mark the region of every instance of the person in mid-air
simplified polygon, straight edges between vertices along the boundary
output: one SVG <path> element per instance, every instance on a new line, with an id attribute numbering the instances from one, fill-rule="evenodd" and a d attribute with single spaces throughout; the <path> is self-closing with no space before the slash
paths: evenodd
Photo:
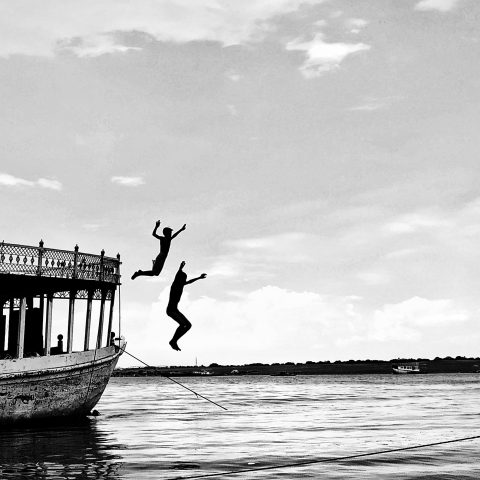
<path id="1" fill-rule="evenodd" d="M 180 351 L 177 342 L 192 326 L 190 322 L 178 309 L 178 304 L 181 298 L 183 292 L 184 286 L 192 283 L 200 279 L 204 279 L 207 275 L 203 273 L 198 277 L 188 280 L 187 279 L 187 274 L 182 270 L 185 265 L 185 261 L 182 261 L 171 286 L 170 295 L 166 311 L 167 315 L 176 321 L 179 325 L 169 343 L 174 350 Z"/>
<path id="2" fill-rule="evenodd" d="M 131 279 L 133 280 L 139 276 L 158 276 L 162 270 L 170 248 L 171 240 L 175 238 L 179 233 L 186 229 L 186 224 L 181 228 L 174 234 L 172 236 L 172 229 L 168 227 L 163 228 L 163 232 L 164 236 L 158 236 L 157 231 L 160 225 L 160 220 L 157 220 L 152 235 L 160 241 L 160 252 L 154 261 L 153 266 L 151 270 L 138 270 L 132 275 Z"/>

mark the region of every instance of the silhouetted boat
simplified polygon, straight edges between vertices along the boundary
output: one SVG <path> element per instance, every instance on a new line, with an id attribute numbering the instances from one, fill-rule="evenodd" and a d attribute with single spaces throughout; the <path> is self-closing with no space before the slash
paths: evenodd
<path id="1" fill-rule="evenodd" d="M 41 241 L 39 247 L 2 243 L 0 245 L 0 299 L 3 311 L 0 317 L 0 424 L 60 417 L 84 416 L 89 413 L 99 400 L 119 359 L 125 348 L 125 341 L 112 332 L 114 312 L 115 291 L 120 284 L 120 255 L 115 258 L 104 257 L 104 251 L 99 255 L 80 253 L 77 246 L 71 251 L 44 248 Z M 63 335 L 58 335 L 58 345 L 51 347 L 53 308 L 58 299 L 66 299 L 68 303 L 68 320 L 66 349 L 63 346 Z M 73 351 L 73 340 L 75 303 L 80 299 L 87 301 L 82 351 Z M 98 300 L 100 305 L 95 348 L 90 348 L 92 305 L 94 300 Z M 109 308 L 107 328 L 104 332 L 105 307 L 108 303 Z"/>

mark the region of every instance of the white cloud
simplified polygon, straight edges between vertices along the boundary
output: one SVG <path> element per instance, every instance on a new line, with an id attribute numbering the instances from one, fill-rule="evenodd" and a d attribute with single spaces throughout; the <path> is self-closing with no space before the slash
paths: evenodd
<path id="1" fill-rule="evenodd" d="M 469 319 L 467 312 L 456 307 L 451 299 L 430 300 L 418 297 L 414 297 L 400 303 L 394 304 L 387 304 L 383 308 L 376 311 L 373 316 L 373 322 L 369 335 L 372 339 L 381 341 L 392 340 L 403 340 L 418 341 L 422 336 L 422 329 L 436 328 L 441 325 L 463 322 Z"/>
<path id="2" fill-rule="evenodd" d="M 29 187 L 39 187 L 48 189 L 57 190 L 57 191 L 62 189 L 62 184 L 57 180 L 41 178 L 35 181 L 28 180 L 10 175 L 5 173 L 0 173 L 0 185 L 11 187 L 16 187 L 20 186 Z"/>
<path id="3" fill-rule="evenodd" d="M 132 48 L 120 33 L 140 32 L 156 40 L 183 43 L 194 41 L 214 41 L 226 45 L 241 44 L 262 39 L 272 28 L 270 22 L 273 18 L 296 11 L 301 5 L 321 3 L 326 0 L 277 0 L 273 2 L 262 0 L 198 0 L 194 2 L 183 0 L 144 0 L 136 2 L 129 0 L 84 0 L 80 2 L 73 0 L 20 0 L 15 2 L 0 0 L 0 56 L 19 54 L 42 56 L 52 56 L 60 49 L 68 49 L 81 56 L 92 56 L 115 52 L 123 52 Z"/>
<path id="4" fill-rule="evenodd" d="M 176 352 L 170 353 L 167 342 L 172 335 L 176 324 L 165 315 L 169 287 L 163 290 L 158 301 L 153 304 L 150 314 L 142 316 L 142 329 L 135 328 L 128 332 L 129 341 L 143 351 L 148 363 L 154 364 L 160 361 L 174 364 L 193 351 L 199 352 L 202 360 L 207 362 L 238 363 L 261 361 L 307 360 L 325 356 L 322 346 L 334 349 L 334 340 L 345 336 L 359 318 L 354 306 L 358 299 L 325 296 L 312 292 L 298 292 L 268 285 L 253 291 L 245 293 L 236 292 L 228 299 L 222 300 L 206 297 L 191 299 L 189 294 L 194 292 L 194 288 L 185 292 L 179 308 L 193 324 L 193 328 L 179 343 L 183 351 L 180 355 Z M 159 358 L 159 346 L 151 343 L 150 338 L 161 338 L 166 349 Z M 127 307 L 131 312 L 129 318 L 133 325 L 138 313 Z M 148 331 L 147 337 L 143 331 Z"/>
<path id="5" fill-rule="evenodd" d="M 360 33 L 363 28 L 365 28 L 368 23 L 366 20 L 359 18 L 350 18 L 352 19 L 348 19 L 345 23 L 346 28 L 350 31 L 350 33 L 356 34 Z"/>
<path id="6" fill-rule="evenodd" d="M 142 185 L 145 184 L 145 180 L 141 177 L 136 176 L 132 177 L 126 176 L 115 176 L 111 178 L 111 182 L 122 186 L 133 187 L 137 187 Z"/>
<path id="7" fill-rule="evenodd" d="M 50 179 L 41 178 L 37 180 L 37 184 L 41 187 L 54 190 L 60 190 L 63 188 L 61 183 L 59 181 Z"/>
<path id="8" fill-rule="evenodd" d="M 394 221 L 390 222 L 384 226 L 384 231 L 391 234 L 401 234 L 414 233 L 421 229 L 426 229 L 450 227 L 453 225 L 451 219 L 445 217 L 443 218 L 438 215 L 426 213 L 414 213 L 410 214 L 404 215 Z"/>
<path id="9" fill-rule="evenodd" d="M 137 47 L 130 47 L 116 43 L 115 36 L 108 34 L 97 34 L 95 35 L 91 35 L 84 38 L 77 42 L 65 42 L 64 48 L 71 51 L 80 57 L 94 57 L 110 53 L 123 53 L 130 50 L 142 50 Z"/>
<path id="10" fill-rule="evenodd" d="M 34 186 L 35 184 L 34 182 L 30 181 L 10 175 L 11 174 L 0 173 L 0 185 L 16 187 L 14 186 Z"/>
<path id="11" fill-rule="evenodd" d="M 424 11 L 435 10 L 442 12 L 446 12 L 452 10 L 459 2 L 459 0 L 422 0 L 414 6 L 416 10 Z"/>
<path id="12" fill-rule="evenodd" d="M 315 36 L 313 40 L 308 42 L 301 42 L 298 39 L 288 43 L 286 49 L 292 51 L 304 51 L 307 57 L 300 69 L 305 78 L 314 78 L 319 76 L 326 72 L 339 68 L 340 64 L 347 56 L 357 52 L 368 50 L 372 47 L 363 43 L 352 44 L 342 43 L 328 43 L 324 41 L 323 34 L 320 33 Z"/>
<path id="13" fill-rule="evenodd" d="M 173 352 L 167 345 L 177 325 L 167 317 L 165 311 L 169 293 L 169 286 L 163 289 L 157 301 L 152 304 L 150 310 L 144 305 L 133 308 L 126 306 L 128 321 L 132 328 L 127 328 L 125 333 L 131 343 L 144 353 L 145 360 L 150 364 L 192 364 L 192 352 L 201 356 L 202 362 L 236 363 L 315 360 L 338 358 L 371 358 L 372 351 L 384 351 L 387 359 L 405 355 L 415 350 L 420 357 L 423 347 L 418 343 L 427 335 L 432 337 L 432 328 L 443 337 L 445 329 L 451 329 L 454 323 L 461 332 L 460 325 L 469 320 L 471 316 L 451 300 L 414 297 L 398 303 L 385 305 L 373 311 L 366 311 L 361 298 L 354 296 L 340 296 L 324 295 L 310 291 L 294 291 L 270 285 L 248 292 L 234 292 L 226 299 L 217 299 L 207 296 L 192 299 L 196 288 L 186 289 L 179 308 L 193 324 L 193 328 L 180 342 L 182 353 Z M 161 343 L 151 343 L 151 338 L 162 339 Z M 420 345 L 412 348 L 412 342 Z"/>

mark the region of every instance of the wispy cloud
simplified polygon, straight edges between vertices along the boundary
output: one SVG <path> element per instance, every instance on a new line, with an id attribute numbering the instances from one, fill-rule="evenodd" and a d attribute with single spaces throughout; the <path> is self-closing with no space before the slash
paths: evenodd
<path id="1" fill-rule="evenodd" d="M 345 24 L 346 28 L 351 32 L 349 33 L 357 34 L 361 32 L 363 28 L 365 28 L 368 23 L 365 19 L 359 18 L 351 18 L 347 20 L 346 20 Z"/>
<path id="2" fill-rule="evenodd" d="M 363 99 L 363 102 L 348 109 L 350 111 L 369 112 L 384 109 L 401 100 L 404 97 L 398 96 L 392 96 L 390 97 L 377 98 L 375 97 L 367 97 Z"/>
<path id="3" fill-rule="evenodd" d="M 62 189 L 62 185 L 59 181 L 50 179 L 40 178 L 36 182 L 40 187 L 54 190 L 58 190 L 57 191 Z"/>
<path id="4" fill-rule="evenodd" d="M 307 58 L 300 69 L 305 78 L 309 79 L 317 77 L 327 72 L 337 69 L 346 57 L 354 53 L 371 49 L 369 45 L 362 43 L 351 44 L 345 43 L 328 43 L 324 41 L 324 37 L 322 33 L 318 33 L 310 42 L 302 42 L 298 39 L 288 43 L 286 49 L 292 51 L 300 51 L 305 52 Z"/>
<path id="5" fill-rule="evenodd" d="M 117 35 L 108 33 L 96 34 L 79 39 L 75 39 L 71 41 L 65 41 L 61 48 L 71 51 L 80 57 L 95 57 L 106 54 L 113 53 L 123 53 L 132 50 L 140 50 L 142 48 L 123 45 L 116 40 Z"/>
<path id="6" fill-rule="evenodd" d="M 348 110 L 353 111 L 360 111 L 369 112 L 379 110 L 384 108 L 388 105 L 385 103 L 372 101 L 370 102 L 364 103 L 348 109 Z"/>
<path id="7" fill-rule="evenodd" d="M 122 33 L 139 32 L 154 40 L 169 42 L 214 41 L 224 45 L 232 45 L 261 40 L 272 28 L 272 19 L 295 11 L 304 4 L 319 4 L 326 0 L 277 0 L 271 3 L 260 0 L 245 0 L 232 6 L 231 2 L 204 0 L 189 2 L 182 0 L 146 0 L 139 2 L 128 0 L 86 0 L 79 2 L 72 0 L 46 0 L 40 3 L 35 0 L 25 0 L 15 3 L 5 0 L 0 0 L 0 56 L 19 54 L 42 56 L 53 56 L 58 50 L 67 49 L 80 56 L 95 56 L 115 52 L 124 52 L 133 48 Z"/>
<path id="8" fill-rule="evenodd" d="M 114 176 L 111 178 L 111 182 L 118 185 L 129 187 L 137 187 L 142 185 L 145 184 L 145 180 L 141 177 L 137 176 Z"/>
<path id="9" fill-rule="evenodd" d="M 305 248 L 312 240 L 309 235 L 299 232 L 294 232 L 263 237 L 259 237 L 237 240 L 226 242 L 226 245 L 234 248 L 241 254 L 250 256 L 257 256 L 262 259 L 268 258 L 287 263 L 294 262 L 294 263 L 306 261 L 309 258 Z"/>
<path id="10" fill-rule="evenodd" d="M 384 231 L 391 234 L 407 234 L 416 232 L 421 229 L 448 228 L 453 226 L 453 223 L 451 219 L 445 217 L 441 217 L 440 214 L 426 213 L 420 212 L 418 213 L 407 214 L 399 217 L 395 220 L 386 224 L 384 227 Z"/>
<path id="11" fill-rule="evenodd" d="M 435 10 L 442 12 L 446 12 L 452 10 L 459 2 L 459 0 L 422 0 L 414 6 L 416 10 L 424 11 Z"/>
<path id="12" fill-rule="evenodd" d="M 37 180 L 32 181 L 17 177 L 4 173 L 0 173 L 0 185 L 11 187 L 38 187 L 60 191 L 63 187 L 60 181 L 50 179 L 40 178 Z"/>

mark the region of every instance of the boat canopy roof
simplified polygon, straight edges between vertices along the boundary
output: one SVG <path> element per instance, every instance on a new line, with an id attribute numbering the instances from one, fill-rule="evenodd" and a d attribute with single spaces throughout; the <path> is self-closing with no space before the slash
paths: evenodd
<path id="1" fill-rule="evenodd" d="M 114 258 L 105 256 L 104 250 L 98 255 L 80 252 L 77 245 L 73 251 L 45 248 L 41 240 L 38 247 L 0 242 L 0 297 L 5 298 L 51 294 L 58 298 L 68 298 L 74 291 L 77 298 L 86 298 L 91 295 L 95 298 L 99 298 L 103 295 L 110 295 L 120 283 L 120 254 Z"/>

